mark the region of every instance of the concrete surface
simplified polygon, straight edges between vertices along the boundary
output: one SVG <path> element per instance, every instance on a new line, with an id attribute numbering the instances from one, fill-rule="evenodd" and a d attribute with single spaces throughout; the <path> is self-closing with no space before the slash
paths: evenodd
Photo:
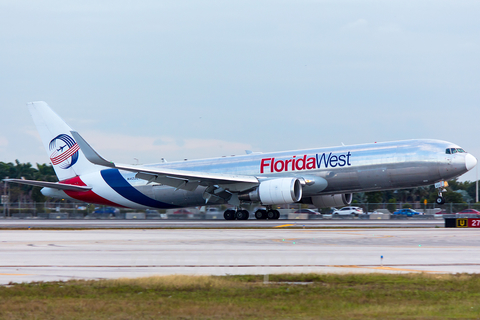
<path id="1" fill-rule="evenodd" d="M 205 229 L 67 230 L 1 230 L 0 235 L 0 283 L 62 280 L 75 279 L 92 279 L 177 274 L 258 274 L 288 272 L 384 272 L 388 273 L 407 272 L 451 273 L 463 272 L 480 273 L 480 231 L 473 229 L 420 228 L 416 229 L 292 229 L 278 228 L 274 229 Z"/>
<path id="2" fill-rule="evenodd" d="M 0 229 L 17 228 L 104 228 L 267 228 L 284 225 L 290 225 L 294 227 L 328 228 L 337 227 L 356 227 L 360 228 L 369 227 L 384 227 L 407 228 L 411 227 L 418 228 L 426 228 L 443 227 L 445 223 L 443 219 L 422 220 L 412 219 L 386 220 L 354 220 L 350 219 L 326 220 L 321 219 L 317 220 L 253 220 L 237 221 L 215 220 L 114 220 L 102 220 L 98 219 L 86 220 L 36 220 L 6 219 L 0 221 Z"/>

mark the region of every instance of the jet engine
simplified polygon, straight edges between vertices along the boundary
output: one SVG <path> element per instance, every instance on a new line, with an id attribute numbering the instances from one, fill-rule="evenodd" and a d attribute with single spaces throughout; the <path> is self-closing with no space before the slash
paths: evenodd
<path id="1" fill-rule="evenodd" d="M 332 194 L 330 195 L 323 195 L 315 196 L 311 197 L 312 203 L 315 207 L 320 208 L 332 207 L 336 207 L 348 205 L 352 202 L 353 194 Z"/>
<path id="2" fill-rule="evenodd" d="M 249 201 L 260 201 L 263 205 L 286 204 L 300 201 L 302 197 L 302 187 L 299 179 L 289 177 L 291 178 L 280 178 L 262 181 L 261 181 L 259 186 L 254 190 L 248 193 L 238 195 L 240 200 Z"/>

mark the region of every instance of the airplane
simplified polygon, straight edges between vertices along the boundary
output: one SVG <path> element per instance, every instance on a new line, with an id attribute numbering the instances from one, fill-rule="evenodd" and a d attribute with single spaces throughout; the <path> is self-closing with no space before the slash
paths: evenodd
<path id="1" fill-rule="evenodd" d="M 450 142 L 430 139 L 421 139 L 299 150 L 266 153 L 250 152 L 244 155 L 143 165 L 127 165 L 108 161 L 93 149 L 78 132 L 73 130 L 43 101 L 27 103 L 59 182 L 49 182 L 18 179 L 4 179 L 4 181 L 40 186 L 43 195 L 54 198 L 75 200 L 104 205 L 140 209 L 159 208 L 163 209 L 211 205 L 230 204 L 234 209 L 227 209 L 224 213 L 225 220 L 247 220 L 251 214 L 241 206 L 258 202 L 267 209 L 257 209 L 254 214 L 257 219 L 278 219 L 280 215 L 275 205 L 295 203 L 311 204 L 318 208 L 345 206 L 351 204 L 353 193 L 417 187 L 435 184 L 438 189 L 437 205 L 445 202 L 442 193 L 447 185 L 446 181 L 457 177 L 476 167 L 477 159 L 457 145 Z M 66 146 L 57 148 L 60 144 Z"/>

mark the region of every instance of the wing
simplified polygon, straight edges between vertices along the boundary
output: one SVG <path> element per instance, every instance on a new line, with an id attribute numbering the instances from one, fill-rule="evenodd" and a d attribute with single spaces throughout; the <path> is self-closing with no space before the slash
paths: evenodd
<path id="1" fill-rule="evenodd" d="M 108 161 L 101 156 L 81 137 L 79 133 L 75 131 L 70 131 L 87 159 L 91 162 L 98 165 L 108 167 L 115 168 L 136 173 L 136 177 L 150 182 L 155 182 L 181 189 L 193 191 L 200 185 L 210 187 L 207 191 L 211 190 L 212 194 L 219 194 L 222 189 L 232 192 L 238 192 L 247 190 L 258 186 L 259 182 L 257 178 L 253 176 L 236 175 L 179 170 L 167 168 L 152 168 L 140 166 L 134 166 L 115 164 L 114 162 Z"/>
<path id="2" fill-rule="evenodd" d="M 72 185 L 55 182 L 50 182 L 40 181 L 21 179 L 3 179 L 3 181 L 29 185 L 41 187 L 45 187 L 62 190 L 81 191 L 87 191 L 91 190 L 91 188 L 86 186 L 82 186 Z"/>

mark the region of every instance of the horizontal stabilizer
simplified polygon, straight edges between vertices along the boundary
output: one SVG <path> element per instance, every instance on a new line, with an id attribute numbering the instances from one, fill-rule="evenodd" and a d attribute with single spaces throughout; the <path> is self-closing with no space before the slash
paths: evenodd
<path id="1" fill-rule="evenodd" d="M 15 179 L 3 179 L 3 181 L 10 182 L 41 187 L 45 187 L 62 190 L 79 191 L 87 191 L 91 190 L 91 188 L 86 186 L 81 186 L 65 184 L 60 183 L 56 182 L 36 181 L 35 180 Z"/>

